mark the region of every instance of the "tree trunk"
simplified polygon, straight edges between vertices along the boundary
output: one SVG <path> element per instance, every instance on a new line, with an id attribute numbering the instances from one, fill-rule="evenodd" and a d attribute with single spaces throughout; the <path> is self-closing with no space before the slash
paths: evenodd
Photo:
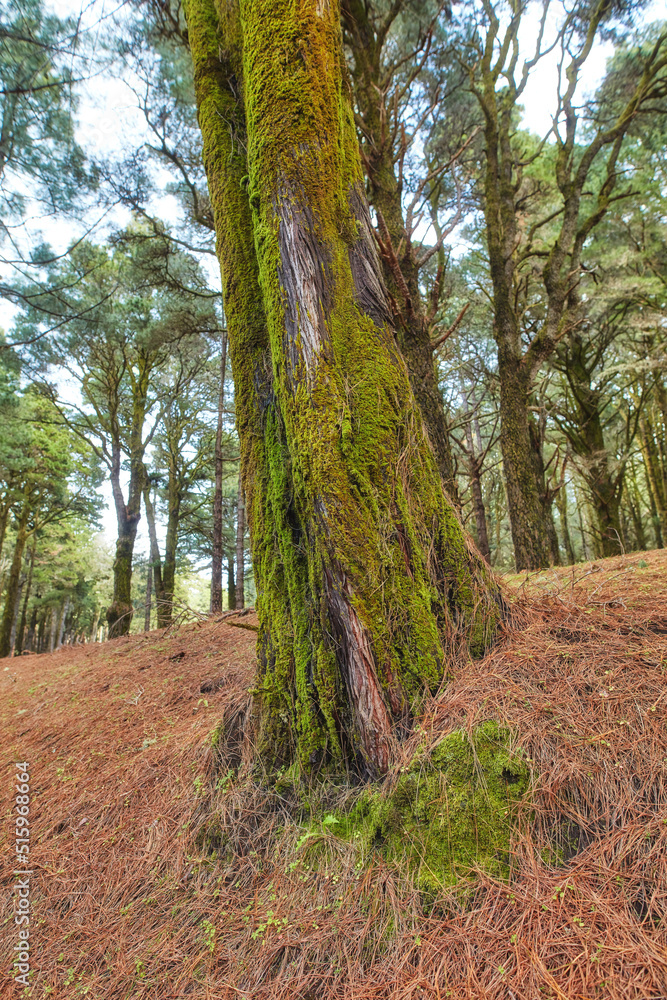
<path id="1" fill-rule="evenodd" d="M 162 572 L 162 578 L 164 594 L 164 605 L 161 621 L 165 627 L 172 623 L 173 608 L 178 532 L 180 522 L 181 488 L 175 463 L 170 459 L 167 492 L 168 499 L 167 526 L 165 541 L 165 554 Z"/>
<path id="2" fill-rule="evenodd" d="M 471 410 L 468 395 L 462 382 L 461 390 L 464 412 L 466 416 L 465 431 L 467 451 L 467 461 L 470 479 L 478 548 L 483 557 L 490 563 L 491 558 L 486 515 L 486 511 L 483 498 L 481 478 L 481 469 L 484 456 L 479 433 L 479 424 L 476 428 L 478 438 L 478 454 L 475 453 L 475 446 L 472 422 L 475 415 Z"/>
<path id="3" fill-rule="evenodd" d="M 90 634 L 90 642 L 94 643 L 97 642 L 98 632 L 99 631 L 100 609 L 99 604 L 96 609 L 94 618 L 93 623 Z"/>
<path id="4" fill-rule="evenodd" d="M 620 510 L 622 483 L 623 477 L 620 473 L 620 482 L 613 481 L 609 473 L 607 456 L 605 452 L 596 459 L 589 468 L 588 482 L 591 493 L 591 501 L 597 522 L 594 540 L 596 557 L 601 558 L 621 554 L 623 550 Z"/>
<path id="5" fill-rule="evenodd" d="M 641 504 L 639 496 L 635 493 L 634 497 L 628 496 L 628 500 L 631 514 L 636 544 L 636 548 L 641 551 L 645 551 L 648 547 L 641 509 Z"/>
<path id="6" fill-rule="evenodd" d="M 663 548 L 663 542 L 660 517 L 657 508 L 649 476 L 646 467 L 644 468 L 645 479 L 651 517 L 651 521 L 655 536 L 656 548 Z"/>
<path id="7" fill-rule="evenodd" d="M 106 613 L 110 638 L 129 634 L 133 613 L 131 594 L 131 586 L 133 554 L 140 514 L 141 499 L 145 473 L 142 462 L 138 469 L 136 462 L 131 462 L 130 481 L 128 503 L 125 503 L 120 484 L 121 453 L 119 444 L 114 444 L 113 464 L 111 474 L 111 482 L 117 518 L 118 531 L 115 560 L 113 565 L 114 583 L 113 600 Z"/>
<path id="8" fill-rule="evenodd" d="M 146 593 L 144 623 L 144 631 L 146 632 L 150 631 L 151 621 L 152 597 L 152 592 L 153 570 L 151 565 L 149 564 L 147 571 Z"/>
<path id="9" fill-rule="evenodd" d="M 503 342 L 504 335 L 497 333 L 499 365 L 501 430 L 500 439 L 511 532 L 517 570 L 545 568 L 554 562 L 552 533 L 545 529 L 545 488 L 536 471 L 536 466 L 541 463 L 541 456 L 535 456 L 535 436 L 531 434 L 528 401 L 530 381 L 526 367 Z"/>
<path id="10" fill-rule="evenodd" d="M 6 657 L 11 655 L 12 647 L 12 639 L 14 634 L 18 609 L 17 603 L 19 595 L 22 562 L 27 536 L 27 530 L 30 508 L 26 490 L 19 519 L 13 557 L 6 588 L 4 609 L 0 631 L 0 657 Z"/>
<path id="11" fill-rule="evenodd" d="M 52 616 L 50 633 L 49 644 L 49 652 L 53 654 L 56 644 L 56 635 L 58 624 L 58 614 L 56 606 L 52 607 Z"/>
<path id="12" fill-rule="evenodd" d="M 223 553 L 223 452 L 222 448 L 227 345 L 227 331 L 224 330 L 222 340 L 220 375 L 220 387 L 218 405 L 218 412 L 215 445 L 215 487 L 214 491 L 212 549 L 210 613 L 219 613 L 222 609 L 222 575 Z"/>
<path id="13" fill-rule="evenodd" d="M 36 606 L 33 606 L 30 619 L 27 636 L 25 641 L 24 648 L 31 652 L 33 652 L 39 649 L 39 640 L 36 636 L 37 620 L 38 614 Z"/>
<path id="14" fill-rule="evenodd" d="M 572 565 L 576 563 L 576 559 L 569 530 L 568 519 L 567 490 L 564 480 L 558 490 L 556 502 L 559 511 L 563 544 L 566 553 L 567 561 L 567 565 Z"/>
<path id="15" fill-rule="evenodd" d="M 647 475 L 659 520 L 661 538 L 667 537 L 667 485 L 660 457 L 659 449 L 654 436 L 652 428 L 647 418 L 643 417 L 640 424 L 640 437 Z"/>
<path id="16" fill-rule="evenodd" d="M 228 605 L 228 609 L 232 610 L 236 609 L 236 589 L 234 569 L 234 555 L 230 552 L 227 559 L 227 583 Z"/>
<path id="17" fill-rule="evenodd" d="M 9 499 L 7 499 L 0 507 L 0 561 L 4 547 L 4 542 L 11 506 Z M 1 584 L 0 585 L 0 594 L 2 589 Z"/>
<path id="18" fill-rule="evenodd" d="M 239 482 L 237 504 L 236 545 L 236 574 L 235 597 L 235 608 L 240 609 L 245 608 L 245 582 L 244 578 L 245 548 L 244 542 L 245 536 L 245 503 L 242 482 L 240 477 Z"/>
<path id="19" fill-rule="evenodd" d="M 37 541 L 36 532 L 33 535 L 33 540 L 30 552 L 29 564 L 21 615 L 16 637 L 15 650 L 17 655 L 22 653 L 27 619 L 27 610 L 28 604 L 31 594 L 34 565 Z"/>
<path id="20" fill-rule="evenodd" d="M 57 649 L 61 647 L 63 643 L 65 631 L 67 615 L 68 615 L 71 602 L 69 595 L 63 603 L 60 619 L 57 632 L 57 643 L 56 647 Z"/>
<path id="21" fill-rule="evenodd" d="M 150 494 L 150 480 L 146 474 L 143 493 L 150 543 L 150 559 L 153 572 L 153 580 L 156 600 L 157 628 L 165 628 L 169 623 L 169 616 L 168 612 L 169 602 L 166 595 L 163 581 L 162 564 L 157 537 L 155 511 Z"/>
<path id="22" fill-rule="evenodd" d="M 444 680 L 451 643 L 466 641 L 474 653 L 481 653 L 493 637 L 500 614 L 500 596 L 485 564 L 469 545 L 444 489 L 395 337 L 364 191 L 352 110 L 343 82 L 338 4 L 332 0 L 242 0 L 243 66 L 234 51 L 233 12 L 227 4 L 220 24 L 212 0 L 187 0 L 186 8 L 205 161 L 215 217 L 237 401 L 242 468 L 253 555 L 259 623 L 257 700 L 259 751 L 268 763 L 278 765 L 295 759 L 311 770 L 328 761 L 369 775 L 386 771 L 398 736 L 407 732 L 415 703 Z M 247 139 L 239 94 L 244 89 Z"/>
<path id="23" fill-rule="evenodd" d="M 145 359 L 137 364 L 137 371 L 132 378 L 132 410 L 129 440 L 127 446 L 130 474 L 127 504 L 124 498 L 120 484 L 121 460 L 121 443 L 119 435 L 112 441 L 111 483 L 118 524 L 118 533 L 114 566 L 114 587 L 113 600 L 106 613 L 110 638 L 129 634 L 133 615 L 131 592 L 132 562 L 138 524 L 141 516 L 141 501 L 146 482 L 146 470 L 144 464 L 145 443 L 143 437 L 150 369 L 150 365 Z"/>

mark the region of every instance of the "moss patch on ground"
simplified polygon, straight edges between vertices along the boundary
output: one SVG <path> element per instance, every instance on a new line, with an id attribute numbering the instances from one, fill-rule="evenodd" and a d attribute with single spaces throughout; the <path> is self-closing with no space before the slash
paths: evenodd
<path id="1" fill-rule="evenodd" d="M 414 877 L 419 888 L 428 899 L 433 899 L 443 888 L 469 880 L 476 865 L 497 876 L 506 877 L 510 866 L 510 844 L 518 806 L 529 786 L 529 770 L 521 751 L 513 748 L 511 731 L 492 720 L 478 726 L 471 735 L 461 730 L 448 733 L 434 748 L 422 747 L 395 780 L 380 789 L 368 787 L 347 814 L 331 814 L 311 826 L 312 833 L 326 821 L 329 834 L 358 844 L 361 862 L 366 863 L 374 853 L 394 862 Z M 308 853 L 321 842 L 320 838 L 305 836 L 302 842 Z"/>

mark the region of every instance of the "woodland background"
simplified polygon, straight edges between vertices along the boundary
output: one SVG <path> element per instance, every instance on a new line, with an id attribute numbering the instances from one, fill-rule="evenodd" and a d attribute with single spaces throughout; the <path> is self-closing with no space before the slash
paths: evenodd
<path id="1" fill-rule="evenodd" d="M 497 570 L 534 569 L 662 546 L 667 539 L 667 390 L 666 380 L 667 222 L 665 27 L 651 5 L 458 3 L 350 1 L 343 4 L 343 31 L 369 199 L 399 324 L 420 323 L 431 345 L 442 403 L 434 419 L 445 428 L 450 494 L 484 558 Z M 243 606 L 255 597 L 239 476 L 232 381 L 183 10 L 174 0 L 69 9 L 25 0 L 0 7 L 0 242 L 6 323 L 0 350 L 0 656 L 167 625 L 191 606 L 202 613 Z M 501 441 L 501 405 L 509 427 L 514 417 L 509 371 L 521 363 L 529 373 L 525 427 L 539 506 L 537 545 L 522 540 L 522 507 L 507 485 L 508 444 Z M 132 127 L 96 129 L 90 120 L 91 95 L 119 80 L 135 109 Z M 545 92 L 541 131 L 525 128 L 522 104 L 536 85 Z M 553 282 L 554 259 L 561 250 L 573 261 L 566 281 Z M 118 524 L 115 550 L 99 531 L 112 518 Z"/>

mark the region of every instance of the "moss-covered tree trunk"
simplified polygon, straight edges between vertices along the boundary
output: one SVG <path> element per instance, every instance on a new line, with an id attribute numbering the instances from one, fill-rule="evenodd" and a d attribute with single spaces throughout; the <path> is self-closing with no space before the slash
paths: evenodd
<path id="1" fill-rule="evenodd" d="M 426 689 L 436 690 L 446 674 L 448 657 L 457 641 L 480 653 L 492 638 L 500 615 L 500 597 L 487 568 L 465 536 L 443 486 L 396 339 L 367 206 L 349 94 L 344 83 L 338 2 L 327 0 L 242 0 L 238 11 L 225 3 L 217 11 L 210 0 L 188 0 L 186 9 L 209 186 L 214 207 L 234 375 L 259 621 L 259 670 L 256 691 L 260 751 L 270 764 L 298 761 L 310 769 L 326 762 L 374 775 L 387 769 L 396 739 L 409 727 L 413 709 Z"/>

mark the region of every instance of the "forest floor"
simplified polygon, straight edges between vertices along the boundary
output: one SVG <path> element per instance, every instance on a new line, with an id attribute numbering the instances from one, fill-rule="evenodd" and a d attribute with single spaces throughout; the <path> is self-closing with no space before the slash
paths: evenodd
<path id="1" fill-rule="evenodd" d="M 238 741 L 253 676 L 255 635 L 252 614 L 6 661 L 0 667 L 0 737 L 5 803 L 0 850 L 3 925 L 0 937 L 0 996 L 23 996 L 10 971 L 17 931 L 12 919 L 14 826 L 12 817 L 14 761 L 28 761 L 31 787 L 31 987 L 25 994 L 37 998 L 190 998 L 265 1000 L 468 998 L 518 999 L 667 998 L 667 553 L 659 550 L 508 579 L 515 619 L 485 659 L 458 664 L 453 680 L 426 706 L 419 738 L 434 742 L 455 729 L 472 730 L 482 719 L 501 719 L 511 727 L 531 769 L 531 789 L 516 826 L 507 878 L 476 871 L 465 894 L 447 889 L 429 909 L 408 876 L 380 856 L 360 868 L 353 849 L 322 823 L 318 865 L 306 864 L 303 845 L 308 826 L 274 793 L 233 775 L 246 750 Z M 225 738 L 214 749 L 211 736 L 223 718 Z"/>

